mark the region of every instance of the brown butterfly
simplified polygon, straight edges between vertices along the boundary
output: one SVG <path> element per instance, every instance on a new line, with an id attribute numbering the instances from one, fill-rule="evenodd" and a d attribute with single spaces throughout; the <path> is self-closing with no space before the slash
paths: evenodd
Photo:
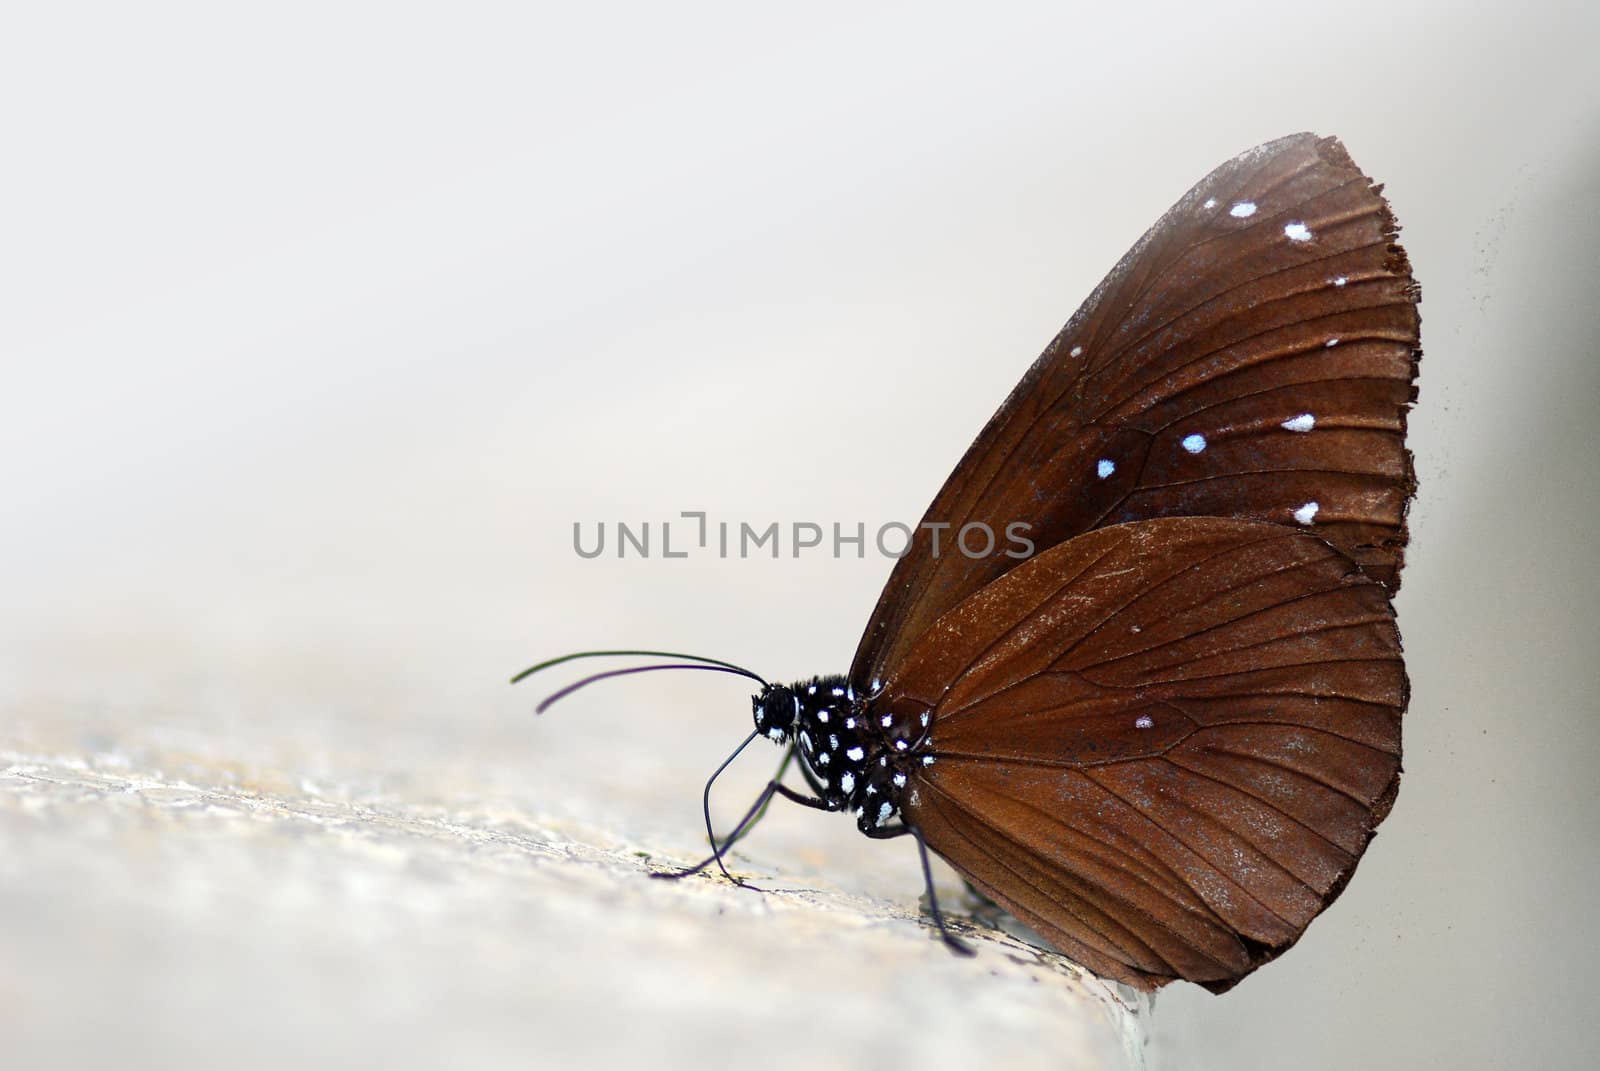
<path id="1" fill-rule="evenodd" d="M 1399 582 L 1414 473 L 1404 439 L 1419 358 L 1418 292 L 1387 204 L 1337 140 L 1302 133 L 1263 145 L 1220 166 L 1181 198 L 1111 271 L 1006 399 L 940 490 L 880 597 L 847 675 L 776 686 L 733 664 L 689 655 L 680 667 L 736 672 L 760 681 L 753 734 L 783 745 L 810 792 L 773 781 L 729 837 L 712 841 L 711 863 L 753 826 L 774 794 L 823 810 L 851 810 L 869 837 L 915 836 L 926 876 L 928 848 L 1062 951 L 1103 976 L 1148 989 L 1182 978 L 1221 992 L 1289 947 L 1342 889 L 1397 792 L 1407 683 L 1390 599 Z M 1021 523 L 1039 551 L 1032 558 L 935 552 L 936 535 Z M 598 673 L 545 700 L 604 677 L 669 667 L 654 665 Z M 928 882 L 933 919 L 946 940 L 963 950 L 941 916 Z M 542 663 L 522 675 L 575 658 L 640 652 L 587 652 Z"/>

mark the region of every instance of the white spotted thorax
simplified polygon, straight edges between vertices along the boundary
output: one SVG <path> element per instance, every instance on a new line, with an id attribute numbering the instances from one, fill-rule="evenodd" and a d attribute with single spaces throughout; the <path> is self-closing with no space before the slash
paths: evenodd
<path id="1" fill-rule="evenodd" d="M 902 797 L 914 772 L 932 764 L 935 757 L 929 753 L 931 712 L 903 701 L 888 709 L 874 704 L 877 697 L 858 694 L 844 676 L 827 676 L 786 686 L 773 684 L 751 699 L 757 732 L 780 745 L 792 739 L 804 778 L 829 810 L 849 810 L 857 816 L 859 829 L 870 836 L 879 834 L 900 816 Z"/>

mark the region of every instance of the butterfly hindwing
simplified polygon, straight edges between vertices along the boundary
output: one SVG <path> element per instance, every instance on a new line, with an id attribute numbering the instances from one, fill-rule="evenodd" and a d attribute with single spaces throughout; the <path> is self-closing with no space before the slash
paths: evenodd
<path id="1" fill-rule="evenodd" d="M 931 730 L 907 796 L 906 816 L 931 846 L 984 891 L 1060 948 L 1103 975 L 1150 987 L 1181 976 L 1221 990 L 1289 946 L 1342 887 L 1394 796 L 1400 768 L 1400 720 L 1408 689 L 1387 591 L 1333 545 L 1290 527 L 1209 517 L 1137 522 L 1098 530 L 1038 555 L 963 601 L 925 631 L 883 689 L 884 702 L 931 707 Z"/>

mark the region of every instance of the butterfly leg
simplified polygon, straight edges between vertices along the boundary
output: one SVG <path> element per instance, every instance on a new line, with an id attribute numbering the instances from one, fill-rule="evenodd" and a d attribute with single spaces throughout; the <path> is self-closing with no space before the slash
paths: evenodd
<path id="1" fill-rule="evenodd" d="M 938 902 L 931 874 L 931 868 L 928 851 L 922 837 L 915 828 L 901 823 L 863 831 L 870 839 L 890 839 L 910 834 L 916 839 L 932 916 L 935 924 L 946 944 L 954 951 L 960 954 L 970 956 L 976 954 L 972 948 L 951 933 L 946 926 Z"/>
<path id="2" fill-rule="evenodd" d="M 898 827 L 890 827 L 880 834 L 868 834 L 885 838 L 909 833 L 916 839 L 930 910 L 934 923 L 944 942 L 953 952 L 965 956 L 972 956 L 976 954 L 972 947 L 950 932 L 946 925 L 939 904 L 932 877 L 929 853 L 921 834 L 913 827 L 903 825 Z"/>
<path id="3" fill-rule="evenodd" d="M 684 876 L 695 873 L 716 860 L 716 856 L 725 853 L 738 841 L 748 835 L 765 816 L 775 793 L 770 786 L 758 797 L 756 802 L 736 826 L 734 832 L 722 842 L 720 848 L 712 841 L 715 854 L 708 857 L 695 867 L 679 875 L 659 875 L 663 877 Z M 771 780 L 773 784 L 781 782 L 795 755 L 795 749 L 791 745 L 785 752 L 778 768 Z M 802 766 L 802 771 L 809 777 L 809 772 Z"/>
<path id="4" fill-rule="evenodd" d="M 775 775 L 737 825 L 733 833 L 719 844 L 712 839 L 713 854 L 688 869 L 667 873 L 653 873 L 651 877 L 665 879 L 678 879 L 699 873 L 715 861 L 730 881 L 739 886 L 752 889 L 756 887 L 729 874 L 722 862 L 722 856 L 737 841 L 743 838 L 766 813 L 766 809 L 776 794 L 811 808 L 827 810 L 829 806 L 823 800 L 806 796 L 780 783 L 792 754 L 791 750 Z"/>
<path id="5" fill-rule="evenodd" d="M 702 805 L 706 831 L 714 854 L 709 861 L 715 861 L 724 876 L 736 885 L 747 885 L 731 875 L 722 860 L 722 850 L 719 846 L 714 831 L 710 811 L 709 798 L 715 782 L 727 768 L 760 733 L 756 730 L 751 732 L 717 768 L 706 782 L 702 796 Z M 744 826 L 750 818 L 770 797 L 770 793 L 764 796 L 739 825 Z M 707 864 L 703 864 L 679 876 L 686 876 L 697 871 Z M 787 751 L 793 753 L 792 743 Z M 736 828 L 735 836 L 739 835 Z"/>

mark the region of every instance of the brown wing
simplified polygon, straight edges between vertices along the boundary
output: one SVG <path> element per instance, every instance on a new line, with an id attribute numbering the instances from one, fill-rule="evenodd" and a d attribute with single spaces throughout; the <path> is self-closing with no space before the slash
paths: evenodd
<path id="1" fill-rule="evenodd" d="M 1405 512 L 1416 483 L 1403 439 L 1419 354 L 1417 292 L 1389 207 L 1336 140 L 1302 133 L 1261 146 L 1219 167 L 1184 196 L 1124 257 L 1024 376 L 945 483 L 923 520 L 952 525 L 942 543 L 968 523 L 984 523 L 1001 538 L 1012 522 L 1026 522 L 1040 550 L 1097 527 L 1154 517 L 1209 515 L 1308 525 L 1361 565 L 1368 575 L 1395 590 L 1406 540 Z M 934 619 L 1018 563 L 1002 553 L 976 560 L 954 552 L 933 556 L 931 530 L 922 527 L 886 585 L 856 653 L 851 676 L 859 688 L 888 673 Z"/>
<path id="2" fill-rule="evenodd" d="M 1097 973 L 1148 988 L 1182 977 L 1220 991 L 1288 947 L 1342 888 L 1396 792 L 1400 768 L 1400 719 L 1408 696 L 1400 645 L 1386 591 L 1330 544 L 1286 526 L 1205 518 L 1145 521 L 1096 531 L 1040 555 L 973 595 L 927 630 L 884 691 L 883 702 L 931 706 L 930 765 L 917 767 L 906 793 L 905 815 L 932 847 L 986 893 Z"/>

